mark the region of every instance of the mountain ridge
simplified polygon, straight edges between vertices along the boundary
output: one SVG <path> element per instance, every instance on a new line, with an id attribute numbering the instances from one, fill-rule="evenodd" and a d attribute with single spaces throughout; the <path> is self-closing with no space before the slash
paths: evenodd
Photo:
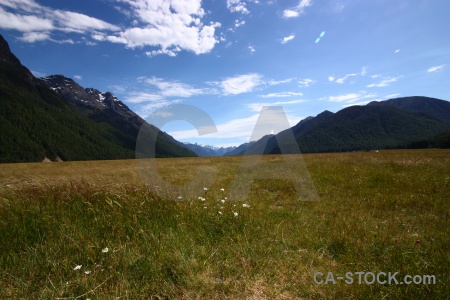
<path id="1" fill-rule="evenodd" d="M 379 102 L 372 102 L 364 106 L 353 106 L 345 108 L 335 113 L 325 111 L 314 117 L 306 118 L 290 128 L 270 137 L 264 137 L 253 143 L 251 147 L 241 147 L 241 151 L 230 155 L 259 154 L 276 154 L 281 153 L 278 142 L 283 142 L 288 136 L 289 131 L 293 134 L 302 153 L 327 152 L 356 151 L 361 150 L 416 147 L 420 145 L 446 145 L 445 139 L 446 133 L 450 132 L 450 102 L 439 99 L 421 96 L 414 96 L 391 99 Z"/>
<path id="2" fill-rule="evenodd" d="M 69 93 L 64 97 L 53 90 L 42 80 L 36 79 L 30 72 L 11 51 L 5 39 L 0 34 L 0 104 L 2 108 L 0 112 L 0 142 L 2 146 L 0 150 L 0 162 L 37 162 L 47 158 L 56 161 L 59 157 L 63 160 L 90 160 L 135 158 L 136 137 L 141 125 L 155 137 L 156 157 L 167 157 L 196 156 L 195 153 L 179 145 L 175 139 L 166 133 L 147 123 L 111 94 L 101 94 L 105 99 L 99 107 L 92 104 L 80 105 L 76 105 L 76 101 L 69 101 Z M 78 84 L 77 93 L 82 91 L 92 98 L 97 93 L 95 89 L 83 89 Z M 74 86 L 75 82 L 62 77 L 66 84 Z"/>
<path id="3" fill-rule="evenodd" d="M 186 147 L 194 152 L 199 156 L 222 156 L 226 153 L 230 152 L 238 148 L 234 146 L 230 147 L 218 147 L 206 145 L 200 145 L 196 143 L 195 144 L 186 142 L 184 142 L 185 147 Z"/>

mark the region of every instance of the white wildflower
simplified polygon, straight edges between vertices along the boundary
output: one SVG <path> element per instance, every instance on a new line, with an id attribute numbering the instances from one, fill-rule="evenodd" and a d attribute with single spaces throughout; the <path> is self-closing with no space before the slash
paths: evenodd
<path id="1" fill-rule="evenodd" d="M 178 199 L 181 200 L 182 198 L 182 196 L 178 196 Z"/>
<path id="2" fill-rule="evenodd" d="M 86 270 L 84 273 L 87 275 L 91 273 L 91 271 L 90 270 Z"/>
<path id="3" fill-rule="evenodd" d="M 238 216 L 238 212 L 233 212 L 234 216 L 237 217 Z"/>
<path id="4" fill-rule="evenodd" d="M 222 215 L 224 214 L 220 211 L 217 212 L 221 215 Z"/>
<path id="5" fill-rule="evenodd" d="M 248 204 L 243 204 L 242 206 L 247 208 L 251 206 Z"/>
<path id="6" fill-rule="evenodd" d="M 206 191 L 209 189 L 206 187 L 204 187 L 203 190 Z"/>
<path id="7" fill-rule="evenodd" d="M 102 253 L 107 253 L 109 251 L 108 247 L 104 247 L 106 248 L 102 249 Z"/>
<path id="8" fill-rule="evenodd" d="M 223 203 L 225 203 L 225 200 L 221 199 L 223 200 L 219 200 Z"/>
<path id="9" fill-rule="evenodd" d="M 72 270 L 77 270 L 81 269 L 82 265 L 78 265 Z"/>
<path id="10" fill-rule="evenodd" d="M 220 191 L 224 192 L 224 188 L 221 188 Z"/>

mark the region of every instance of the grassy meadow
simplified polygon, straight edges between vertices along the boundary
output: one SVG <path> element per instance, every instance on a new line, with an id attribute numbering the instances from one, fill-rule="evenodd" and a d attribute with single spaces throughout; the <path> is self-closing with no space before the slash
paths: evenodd
<path id="1" fill-rule="evenodd" d="M 242 157 L 158 159 L 158 169 L 164 179 L 175 184 L 185 183 L 198 176 L 197 167 L 212 168 L 217 172 L 206 190 L 199 188 L 197 195 L 182 195 L 182 200 L 166 198 L 151 188 L 152 182 L 143 182 L 134 160 L 14 164 L 0 164 L 0 299 L 448 299 L 450 292 L 450 150 L 397 151 L 318 154 L 297 156 L 303 159 L 315 186 L 319 201 L 299 201 L 291 181 L 280 179 L 255 179 L 246 199 L 225 199 L 242 163 Z M 396 278 L 401 282 L 404 275 L 436 275 L 436 284 L 360 284 L 356 281 L 350 284 L 337 280 L 336 284 L 315 284 L 313 274 L 333 272 L 334 277 L 359 272 L 399 272 Z M 251 168 L 255 175 L 263 165 L 275 174 L 284 170 L 278 166 L 282 156 L 264 156 L 262 165 Z"/>

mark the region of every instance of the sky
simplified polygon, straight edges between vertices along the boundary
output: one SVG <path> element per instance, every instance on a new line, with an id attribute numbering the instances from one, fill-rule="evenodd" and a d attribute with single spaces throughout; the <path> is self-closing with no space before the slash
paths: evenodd
<path id="1" fill-rule="evenodd" d="M 281 106 L 291 127 L 307 116 L 314 116 L 325 110 L 336 112 L 348 106 L 406 96 L 428 96 L 450 101 L 450 36 L 448 27 L 450 12 L 450 2 L 445 0 L 173 0 L 0 0 L 0 32 L 8 42 L 12 51 L 36 77 L 60 74 L 73 79 L 83 87 L 92 87 L 104 92 L 111 91 L 131 109 L 144 118 L 150 117 L 166 106 L 173 104 L 190 105 L 203 111 L 210 116 L 217 128 L 217 132 L 200 135 L 191 123 L 184 121 L 171 121 L 160 128 L 181 141 L 216 146 L 235 146 L 249 141 L 263 106 Z"/>

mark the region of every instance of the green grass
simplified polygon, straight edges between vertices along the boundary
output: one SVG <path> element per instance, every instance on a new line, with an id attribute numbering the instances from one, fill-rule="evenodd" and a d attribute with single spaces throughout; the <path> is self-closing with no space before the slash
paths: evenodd
<path id="1" fill-rule="evenodd" d="M 75 299 L 338 299 L 447 299 L 450 292 L 450 216 L 450 151 L 446 150 L 382 151 L 378 153 L 351 153 L 303 155 L 320 199 L 316 202 L 298 201 L 293 185 L 287 180 L 255 179 L 247 199 L 221 202 L 225 194 L 220 189 L 229 190 L 241 163 L 241 157 L 168 159 L 158 160 L 158 168 L 165 179 L 174 183 L 186 182 L 195 177 L 197 167 L 214 169 L 217 175 L 207 191 L 198 190 L 198 195 L 207 198 L 204 202 L 194 197 L 180 201 L 164 199 L 146 186 L 139 175 L 134 160 L 0 165 L 0 299 Z M 326 285 L 315 285 L 313 278 L 315 272 L 333 272 L 336 277 L 357 271 L 374 272 L 399 272 L 397 279 L 401 280 L 404 275 L 437 275 L 436 285 L 418 285 L 346 284 L 342 281 Z M 265 165 L 272 163 L 274 172 L 284 172 L 276 166 L 281 156 L 264 157 Z"/>

